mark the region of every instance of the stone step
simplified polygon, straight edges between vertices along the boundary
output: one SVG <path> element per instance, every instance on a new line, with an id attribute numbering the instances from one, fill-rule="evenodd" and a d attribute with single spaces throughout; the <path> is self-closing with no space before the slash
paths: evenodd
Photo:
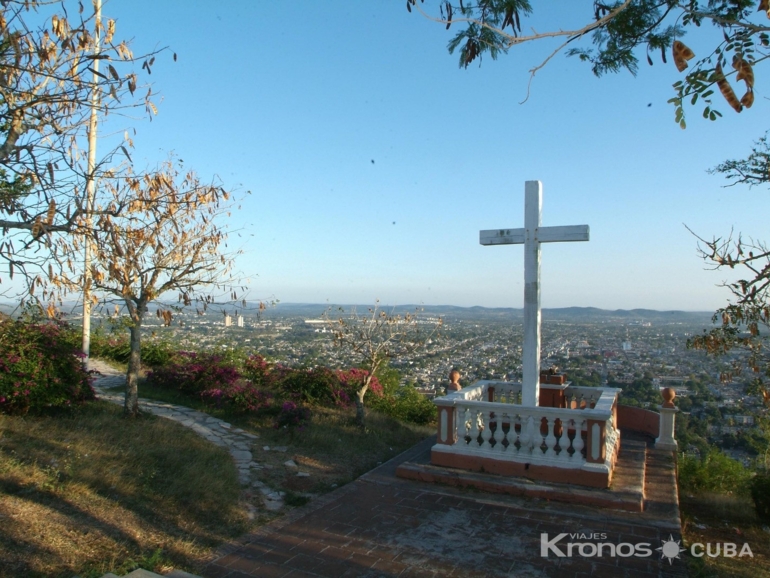
<path id="1" fill-rule="evenodd" d="M 491 493 L 530 497 L 596 507 L 637 512 L 643 512 L 645 508 L 645 474 L 647 449 L 644 441 L 632 439 L 624 439 L 621 435 L 621 444 L 613 478 L 610 488 L 593 488 L 553 482 L 538 482 L 522 477 L 508 477 L 492 474 L 480 473 L 434 465 L 430 464 L 430 445 L 426 444 L 421 453 L 400 464 L 396 469 L 396 476 L 406 479 L 435 483 L 458 487 L 469 487 Z"/>
<path id="2" fill-rule="evenodd" d="M 144 569 L 137 569 L 124 576 L 123 578 L 200 578 L 202 577 L 180 570 L 173 570 L 163 575 L 158 574 Z M 107 573 L 100 578 L 121 578 L 112 573 Z"/>

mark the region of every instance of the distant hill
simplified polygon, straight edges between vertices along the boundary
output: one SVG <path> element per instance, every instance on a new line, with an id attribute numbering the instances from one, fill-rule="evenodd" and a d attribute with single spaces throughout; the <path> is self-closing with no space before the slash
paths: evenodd
<path id="1" fill-rule="evenodd" d="M 544 308 L 542 312 L 544 320 L 573 322 L 604 321 L 616 320 L 630 322 L 673 322 L 710 324 L 712 312 L 661 311 L 646 309 L 618 310 L 606 310 L 593 307 L 569 307 L 565 308 Z M 419 308 L 425 314 L 465 320 L 521 320 L 523 316 L 523 308 L 491 308 L 478 306 L 464 307 L 445 305 L 411 305 L 400 305 L 396 307 L 396 312 L 409 312 Z M 318 317 L 330 306 L 321 304 L 308 304 L 278 303 L 272 310 L 279 314 Z M 334 311 L 340 306 L 347 312 L 354 310 L 365 312 L 372 305 L 332 305 Z M 383 305 L 384 310 L 389 311 L 393 306 Z"/>
<path id="2" fill-rule="evenodd" d="M 542 312 L 545 321 L 586 322 L 616 321 L 622 322 L 687 323 L 710 324 L 713 312 L 660 311 L 647 309 L 617 310 L 606 310 L 593 307 L 569 307 L 565 308 L 544 308 Z M 447 305 L 420 305 L 408 304 L 395 307 L 397 312 L 412 312 L 416 309 L 421 309 L 424 315 L 440 316 L 446 319 L 496 321 L 519 321 L 523 319 L 523 309 L 515 308 L 463 307 Z M 309 319 L 320 317 L 331 306 L 327 304 L 285 303 L 280 302 L 263 313 L 267 318 L 284 315 L 305 317 Z M 332 315 L 341 306 L 347 313 L 355 309 L 360 313 L 365 313 L 371 305 L 343 305 L 333 304 Z M 63 309 L 73 316 L 80 315 L 80 309 L 74 304 L 65 303 Z M 10 305 L 0 303 L 0 312 L 10 313 L 14 308 Z M 390 311 L 393 306 L 383 305 L 383 309 Z M 162 302 L 150 306 L 151 312 Z M 250 303 L 250 309 L 254 310 L 255 304 Z M 248 317 L 251 313 L 247 310 L 244 314 Z"/>

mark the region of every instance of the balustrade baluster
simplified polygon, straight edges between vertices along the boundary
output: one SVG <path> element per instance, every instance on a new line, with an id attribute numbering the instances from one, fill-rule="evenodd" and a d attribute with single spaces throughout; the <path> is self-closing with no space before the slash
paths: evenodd
<path id="1" fill-rule="evenodd" d="M 506 451 L 511 444 L 510 433 L 513 423 L 513 421 L 510 415 L 506 413 L 502 415 L 498 427 L 495 438 L 499 443 L 495 447 L 501 451 Z"/>
<path id="2" fill-rule="evenodd" d="M 457 409 L 458 416 L 457 419 L 457 443 L 462 444 L 467 444 L 468 440 L 466 439 L 467 435 L 467 408 L 459 407 Z"/>
<path id="3" fill-rule="evenodd" d="M 556 426 L 556 419 L 546 417 L 547 430 L 547 434 L 544 439 L 546 447 L 545 455 L 548 457 L 555 457 L 556 453 L 554 448 L 556 443 L 556 438 L 554 434 L 554 430 Z"/>
<path id="4" fill-rule="evenodd" d="M 481 439 L 482 437 L 481 448 L 484 449 L 492 449 L 492 445 L 491 440 L 493 439 L 493 435 L 491 426 L 492 416 L 493 412 L 480 412 L 480 415 L 483 416 L 483 422 L 480 427 L 481 427 Z"/>
<path id="5" fill-rule="evenodd" d="M 536 434 L 535 421 L 534 416 L 526 416 L 523 418 L 522 429 L 520 440 L 522 444 L 522 449 L 528 453 L 532 451 L 537 435 L 539 438 L 539 431 Z M 539 423 L 537 429 L 539 430 Z"/>
<path id="6" fill-rule="evenodd" d="M 575 436 L 572 445 L 574 451 L 570 459 L 577 461 L 582 461 L 583 457 L 582 452 L 584 445 L 582 438 L 582 431 L 584 420 L 580 419 L 573 420 L 575 431 Z"/>
<path id="7" fill-rule="evenodd" d="M 475 409 L 470 409 L 470 428 L 469 433 L 470 439 L 469 444 L 474 447 L 478 447 L 479 427 L 479 411 Z"/>

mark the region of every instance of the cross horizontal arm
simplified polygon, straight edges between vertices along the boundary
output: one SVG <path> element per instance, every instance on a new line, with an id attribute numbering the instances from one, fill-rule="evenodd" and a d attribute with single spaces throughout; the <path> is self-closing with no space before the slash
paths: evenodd
<path id="1" fill-rule="evenodd" d="M 523 244 L 525 241 L 525 229 L 521 228 L 516 229 L 490 230 L 484 230 L 480 231 L 480 244 L 485 246 L 492 245 L 517 244 Z"/>
<path id="2" fill-rule="evenodd" d="M 537 230 L 535 237 L 538 242 L 559 242 L 582 241 L 589 241 L 589 235 L 590 233 L 588 225 L 576 225 L 574 226 L 562 226 L 542 227 Z"/>
<path id="3" fill-rule="evenodd" d="M 549 242 L 589 241 L 590 231 L 588 225 L 577 225 L 573 226 L 563 226 L 543 227 L 537 228 L 534 240 L 542 243 Z M 523 227 L 516 229 L 508 229 L 484 230 L 480 231 L 480 244 L 487 246 L 491 245 L 522 244 L 525 242 L 526 231 Z"/>

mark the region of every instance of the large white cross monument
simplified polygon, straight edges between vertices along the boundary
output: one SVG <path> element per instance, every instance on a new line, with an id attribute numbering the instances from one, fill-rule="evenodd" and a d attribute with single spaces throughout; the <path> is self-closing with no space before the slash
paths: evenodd
<path id="1" fill-rule="evenodd" d="M 522 398 L 522 405 L 534 407 L 539 404 L 541 330 L 540 255 L 540 243 L 552 242 L 589 241 L 589 225 L 541 227 L 542 197 L 542 183 L 538 181 L 525 181 L 525 227 L 516 229 L 490 230 L 480 230 L 480 244 L 487 245 L 524 244 L 525 260 L 524 323 Z"/>

